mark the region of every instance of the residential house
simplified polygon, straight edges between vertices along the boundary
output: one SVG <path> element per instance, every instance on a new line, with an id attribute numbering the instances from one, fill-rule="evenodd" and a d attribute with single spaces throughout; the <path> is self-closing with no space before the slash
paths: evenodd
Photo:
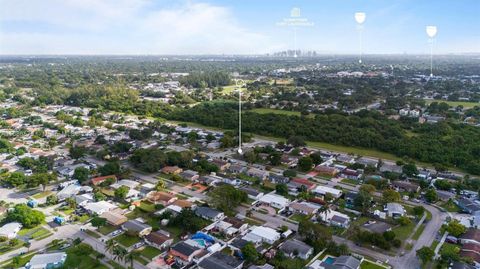
<path id="1" fill-rule="evenodd" d="M 117 208 L 117 206 L 106 201 L 97 201 L 99 202 L 94 202 L 88 203 L 82 207 L 90 213 L 88 214 L 95 215 L 101 215 L 106 212 L 110 211 Z"/>
<path id="2" fill-rule="evenodd" d="M 161 169 L 161 171 L 162 173 L 167 174 L 180 174 L 183 170 L 177 166 L 166 166 Z"/>
<path id="3" fill-rule="evenodd" d="M 214 165 L 218 167 L 219 171 L 225 171 L 230 167 L 230 163 L 226 161 L 219 159 L 214 159 L 212 162 Z"/>
<path id="4" fill-rule="evenodd" d="M 91 183 L 96 186 L 97 186 L 107 181 L 107 180 L 111 180 L 113 181 L 112 183 L 116 181 L 117 179 L 118 178 L 114 175 L 108 175 L 106 176 L 96 177 L 91 179 Z"/>
<path id="5" fill-rule="evenodd" d="M 269 173 L 267 171 L 255 168 L 250 168 L 246 173 L 248 176 L 257 178 L 261 180 L 265 180 L 268 177 Z"/>
<path id="6" fill-rule="evenodd" d="M 107 223 L 113 226 L 118 226 L 128 221 L 128 218 L 123 215 L 119 212 L 111 211 L 107 211 L 100 215 L 101 217 L 106 219 Z"/>
<path id="7" fill-rule="evenodd" d="M 174 257 L 175 257 L 175 261 L 179 264 L 184 265 L 186 265 L 192 262 L 195 256 L 200 254 L 203 250 L 203 248 L 189 244 L 184 241 L 181 241 L 177 243 L 170 247 L 169 254 Z"/>
<path id="8" fill-rule="evenodd" d="M 353 164 L 355 161 L 354 157 L 350 155 L 343 155 L 341 154 L 336 157 L 336 159 L 337 161 L 342 163 Z"/>
<path id="9" fill-rule="evenodd" d="M 128 220 L 128 221 L 122 224 L 122 229 L 126 231 L 127 233 L 135 235 L 140 236 L 140 237 L 148 235 L 152 231 L 152 227 L 151 226 L 141 222 L 137 220 Z"/>
<path id="10" fill-rule="evenodd" d="M 475 262 L 473 263 L 480 265 L 480 245 L 473 243 L 467 243 L 463 244 L 459 253 L 461 257 L 470 258 Z"/>
<path id="11" fill-rule="evenodd" d="M 239 164 L 232 164 L 228 167 L 228 171 L 231 173 L 238 174 L 243 173 L 247 171 L 247 167 L 244 166 Z"/>
<path id="12" fill-rule="evenodd" d="M 73 197 L 79 193 L 82 187 L 80 185 L 72 184 L 73 185 L 69 185 L 61 190 L 56 194 L 59 201 L 62 201 L 68 198 L 69 198 Z"/>
<path id="13" fill-rule="evenodd" d="M 26 269 L 48 269 L 59 268 L 63 267 L 64 264 L 67 258 L 67 254 L 64 252 L 57 252 L 57 253 L 35 254 L 25 266 Z"/>
<path id="14" fill-rule="evenodd" d="M 321 176 L 334 177 L 339 173 L 339 170 L 337 168 L 325 165 L 319 165 L 315 167 L 315 171 L 317 171 Z"/>
<path id="15" fill-rule="evenodd" d="M 480 212 L 480 205 L 469 199 L 463 198 L 458 198 L 460 199 L 456 199 L 455 202 L 462 211 L 469 214 L 475 214 L 476 212 Z"/>
<path id="16" fill-rule="evenodd" d="M 269 181 L 274 184 L 286 184 L 291 180 L 287 177 L 282 175 L 271 173 L 270 173 L 268 177 L 268 181 Z"/>
<path id="17" fill-rule="evenodd" d="M 380 166 L 379 171 L 383 173 L 388 172 L 400 174 L 402 174 L 402 167 L 395 164 L 392 164 L 384 163 Z"/>
<path id="18" fill-rule="evenodd" d="M 296 258 L 296 257 L 300 258 L 304 260 L 308 259 L 313 253 L 314 251 L 313 247 L 312 247 L 308 245 L 303 242 L 296 239 L 289 239 L 280 245 L 279 250 L 284 253 L 286 257 L 292 258 Z"/>
<path id="19" fill-rule="evenodd" d="M 359 269 L 362 261 L 352 256 L 349 256 L 343 255 L 338 257 L 337 257 L 332 261 L 328 262 L 324 260 L 325 261 L 322 261 L 318 260 L 311 264 L 306 268 L 311 269 Z"/>
<path id="20" fill-rule="evenodd" d="M 384 210 L 387 214 L 387 216 L 392 217 L 392 218 L 404 216 L 406 212 L 404 208 L 401 204 L 397 203 L 387 203 L 384 209 Z"/>
<path id="21" fill-rule="evenodd" d="M 321 185 L 320 185 L 316 187 L 312 192 L 318 195 L 323 195 L 324 197 L 327 193 L 331 195 L 336 199 L 340 198 L 342 194 L 342 191 L 338 189 L 333 188 Z"/>
<path id="22" fill-rule="evenodd" d="M 281 235 L 275 230 L 271 228 L 263 226 L 255 226 L 250 229 L 250 230 L 246 235 L 241 238 L 252 243 L 257 244 L 264 243 L 273 244 L 278 240 L 280 239 Z"/>
<path id="23" fill-rule="evenodd" d="M 12 239 L 16 237 L 18 232 L 21 230 L 22 226 L 23 225 L 17 222 L 11 222 L 5 224 L 1 227 L 0 228 L 0 237 L 3 237 L 8 239 Z"/>
<path id="24" fill-rule="evenodd" d="M 264 193 L 257 190 L 253 188 L 249 187 L 242 187 L 238 189 L 247 193 L 247 194 L 249 198 L 255 200 L 255 201 L 261 198 L 264 194 Z"/>
<path id="25" fill-rule="evenodd" d="M 346 206 L 350 208 L 354 207 L 355 201 L 356 197 L 357 199 L 358 193 L 356 192 L 347 192 L 344 197 L 346 204 Z"/>
<path id="26" fill-rule="evenodd" d="M 259 200 L 260 203 L 265 204 L 278 209 L 282 209 L 289 205 L 290 201 L 290 200 L 282 196 L 270 193 L 263 195 Z"/>
<path id="27" fill-rule="evenodd" d="M 418 174 L 417 175 L 418 178 L 423 180 L 427 180 L 428 179 L 431 177 L 431 172 L 429 170 L 423 169 L 425 170 L 420 170 Z"/>
<path id="28" fill-rule="evenodd" d="M 397 191 L 401 191 L 412 192 L 416 193 L 417 192 L 420 190 L 420 186 L 417 184 L 412 183 L 408 181 L 393 181 L 392 184 L 392 186 L 396 188 Z"/>
<path id="29" fill-rule="evenodd" d="M 209 256 L 201 261 L 198 265 L 198 269 L 238 269 L 242 268 L 244 261 L 230 255 L 228 255 L 220 251 L 218 251 Z"/>
<path id="30" fill-rule="evenodd" d="M 319 217 L 322 218 L 320 219 L 331 226 L 341 227 L 344 228 L 348 228 L 348 227 L 350 223 L 350 218 L 348 215 L 329 209 L 329 210 L 319 213 Z"/>
<path id="31" fill-rule="evenodd" d="M 199 177 L 199 176 L 198 172 L 191 170 L 186 170 L 182 172 L 179 175 L 182 179 L 190 181 L 194 181 L 198 179 Z"/>
<path id="32" fill-rule="evenodd" d="M 147 200 L 155 204 L 160 204 L 166 207 L 174 202 L 178 199 L 175 195 L 166 192 L 158 191 L 152 191 L 147 194 Z"/>
<path id="33" fill-rule="evenodd" d="M 259 266 L 261 265 L 252 265 L 249 267 L 247 268 L 250 269 L 274 269 L 274 266 L 271 265 L 266 263 L 266 264 Z"/>
<path id="34" fill-rule="evenodd" d="M 358 159 L 357 158 L 356 163 L 358 163 L 364 165 L 365 167 L 367 166 L 371 166 L 377 168 L 378 166 L 379 161 L 376 159 L 364 157 L 362 157 Z"/>
<path id="35" fill-rule="evenodd" d="M 312 182 L 307 179 L 299 178 L 293 178 L 288 184 L 289 190 L 295 192 L 299 190 L 309 191 L 313 190 L 316 186 L 316 184 Z"/>
<path id="36" fill-rule="evenodd" d="M 161 250 L 168 248 L 173 242 L 173 238 L 171 237 L 170 233 L 162 230 L 157 230 L 159 231 L 152 232 L 144 237 L 145 242 L 150 245 Z"/>
<path id="37" fill-rule="evenodd" d="M 480 230 L 478 229 L 474 229 L 470 228 L 472 229 L 468 229 L 466 233 L 460 236 L 459 239 L 460 243 L 465 244 L 476 244 L 480 246 Z"/>
<path id="38" fill-rule="evenodd" d="M 345 169 L 341 172 L 340 176 L 347 179 L 356 180 L 360 180 L 362 176 L 362 172 L 361 174 L 359 171 L 351 169 Z"/>
<path id="39" fill-rule="evenodd" d="M 195 210 L 195 214 L 198 216 L 208 220 L 215 221 L 216 221 L 220 220 L 224 218 L 224 213 L 215 209 L 209 207 L 205 207 L 201 206 L 203 207 L 197 207 Z"/>
<path id="40" fill-rule="evenodd" d="M 317 211 L 322 207 L 313 203 L 307 202 L 293 202 L 288 205 L 288 210 L 298 214 L 309 215 L 315 214 L 318 212 Z"/>

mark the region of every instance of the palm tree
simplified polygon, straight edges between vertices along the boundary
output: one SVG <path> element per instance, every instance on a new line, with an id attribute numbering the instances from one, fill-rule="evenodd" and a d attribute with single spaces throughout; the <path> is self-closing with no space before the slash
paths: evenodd
<path id="1" fill-rule="evenodd" d="M 318 211 L 320 215 L 324 214 L 326 220 L 328 212 L 330 212 L 330 209 L 328 204 L 326 204 L 322 206 Z"/>
<path id="2" fill-rule="evenodd" d="M 115 246 L 116 246 L 116 242 L 112 239 L 110 239 L 106 241 L 106 246 L 105 248 L 107 252 L 112 252 Z"/>
<path id="3" fill-rule="evenodd" d="M 137 251 L 131 251 L 130 254 L 129 252 L 125 258 L 125 261 L 128 262 L 130 262 L 130 267 L 133 268 L 134 268 L 133 263 L 136 258 L 140 256 L 140 253 Z"/>
<path id="4" fill-rule="evenodd" d="M 113 249 L 114 260 L 123 261 L 128 252 L 127 251 L 126 249 L 118 245 L 116 245 Z"/>

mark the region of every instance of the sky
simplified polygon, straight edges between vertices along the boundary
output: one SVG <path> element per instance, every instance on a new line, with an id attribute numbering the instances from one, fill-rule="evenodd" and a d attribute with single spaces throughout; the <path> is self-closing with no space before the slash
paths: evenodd
<path id="1" fill-rule="evenodd" d="M 424 54 L 430 52 L 430 43 L 425 31 L 426 25 L 437 25 L 438 31 L 434 44 L 434 54 L 463 53 L 480 53 L 480 0 L 300 0 L 296 1 L 280 0 L 40 0 L 0 0 L 0 54 L 129 54 L 136 55 L 263 54 L 292 49 L 311 50 L 327 54 L 356 54 L 361 50 L 366 54 Z M 281 21 L 290 17 L 291 8 L 300 8 L 301 17 L 314 26 L 296 28 L 280 25 Z M 354 12 L 365 12 L 367 17 L 362 27 L 362 45 L 360 46 L 359 29 L 354 19 Z"/>

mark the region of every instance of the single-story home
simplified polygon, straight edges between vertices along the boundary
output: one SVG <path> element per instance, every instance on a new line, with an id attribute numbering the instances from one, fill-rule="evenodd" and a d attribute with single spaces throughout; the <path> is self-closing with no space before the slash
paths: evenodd
<path id="1" fill-rule="evenodd" d="M 91 179 L 91 183 L 96 186 L 100 185 L 108 179 L 112 179 L 114 183 L 117 179 L 118 178 L 114 175 L 108 175 L 106 176 L 96 177 Z"/>
<path id="2" fill-rule="evenodd" d="M 199 177 L 199 173 L 195 171 L 191 170 L 186 170 L 182 172 L 179 175 L 182 179 L 190 181 L 194 181 L 198 179 Z"/>
<path id="3" fill-rule="evenodd" d="M 46 269 L 61 268 L 64 264 L 67 258 L 67 254 L 64 252 L 57 252 L 57 253 L 35 254 L 25 266 L 26 269 Z"/>
<path id="4" fill-rule="evenodd" d="M 169 251 L 169 254 L 174 257 L 177 263 L 184 265 L 188 264 L 192 261 L 195 256 L 200 254 L 201 252 L 202 254 L 203 249 L 189 244 L 184 241 L 180 241 L 172 246 Z"/>
<path id="5" fill-rule="evenodd" d="M 278 209 L 282 209 L 289 205 L 290 201 L 290 200 L 282 196 L 270 193 L 268 193 L 261 197 L 258 201 L 263 204 L 265 204 Z"/>
<path id="6" fill-rule="evenodd" d="M 116 208 L 117 208 L 117 206 L 106 201 L 100 201 L 96 202 L 88 203 L 82 207 L 89 212 L 91 214 L 101 215 L 106 212 L 110 211 Z"/>
<path id="7" fill-rule="evenodd" d="M 167 174 L 178 174 L 182 172 L 183 170 L 177 166 L 166 166 L 161 169 L 161 171 L 162 173 Z"/>
<path id="8" fill-rule="evenodd" d="M 166 206 L 173 203 L 174 202 L 178 199 L 175 195 L 165 192 L 159 191 L 152 191 L 147 194 L 147 200 L 155 204 L 160 204 L 164 206 Z"/>
<path id="9" fill-rule="evenodd" d="M 337 168 L 325 165 L 319 165 L 315 167 L 315 171 L 316 171 L 320 174 L 318 175 L 333 177 L 339 173 L 339 171 Z"/>
<path id="10" fill-rule="evenodd" d="M 469 243 L 476 244 L 480 246 L 480 230 L 478 229 L 468 229 L 466 233 L 460 236 L 459 239 L 460 243 L 465 244 Z"/>
<path id="11" fill-rule="evenodd" d="M 310 191 L 314 189 L 316 186 L 316 184 L 312 182 L 307 179 L 299 178 L 292 178 L 288 184 L 289 189 L 293 191 L 295 191 L 303 189 L 306 191 Z"/>
<path id="12" fill-rule="evenodd" d="M 313 203 L 307 202 L 293 202 L 288 205 L 288 209 L 295 213 L 297 213 L 305 215 L 309 215 L 317 213 L 317 211 L 322 207 L 318 205 Z"/>
<path id="13" fill-rule="evenodd" d="M 208 207 L 207 207 L 201 206 L 203 207 L 198 207 L 195 209 L 195 213 L 196 215 L 205 219 L 213 221 L 217 221 L 223 219 L 224 217 L 224 213 L 215 209 Z"/>
<path id="14" fill-rule="evenodd" d="M 308 259 L 313 253 L 314 249 L 310 246 L 303 242 L 295 239 L 289 239 L 280 245 L 279 250 L 284 253 L 287 257 L 292 258 L 296 258 L 296 257 L 300 258 L 304 260 Z"/>
<path id="15" fill-rule="evenodd" d="M 16 237 L 18 232 L 20 231 L 23 226 L 18 222 L 9 222 L 11 223 L 7 223 L 1 227 L 0 228 L 0 237 L 4 237 L 10 239 L 12 239 Z"/>
<path id="16" fill-rule="evenodd" d="M 321 220 L 332 226 L 346 228 L 349 226 L 350 222 L 350 217 L 347 215 L 333 210 L 329 210 L 322 212 L 319 213 L 319 218 L 320 216 Z"/>
<path id="17" fill-rule="evenodd" d="M 170 246 L 173 242 L 173 238 L 171 237 L 170 233 L 162 230 L 157 230 L 159 231 L 152 232 L 144 237 L 145 242 L 148 244 L 161 250 L 165 249 Z"/>
<path id="18" fill-rule="evenodd" d="M 384 210 L 387 214 L 387 216 L 392 217 L 399 217 L 405 215 L 406 212 L 404 208 L 401 204 L 397 203 L 387 203 L 385 207 L 384 206 Z"/>
<path id="19" fill-rule="evenodd" d="M 342 194 L 342 191 L 338 189 L 333 188 L 321 185 L 320 185 L 316 187 L 312 192 L 316 194 L 323 195 L 323 196 L 327 194 L 328 193 L 334 197 L 336 199 L 340 198 Z"/>
<path id="20" fill-rule="evenodd" d="M 275 230 L 271 228 L 263 226 L 253 226 L 248 233 L 244 236 L 241 238 L 243 239 L 250 242 L 257 244 L 264 242 L 269 244 L 273 244 L 278 240 L 279 240 L 281 235 Z"/>
<path id="21" fill-rule="evenodd" d="M 238 269 L 242 268 L 244 261 L 233 256 L 229 255 L 226 254 L 220 251 L 218 251 L 204 259 L 198 264 L 198 268 L 201 269 Z"/>
<path id="22" fill-rule="evenodd" d="M 128 218 L 118 212 L 112 211 L 107 211 L 100 215 L 101 217 L 106 219 L 107 223 L 113 226 L 118 226 L 128 221 Z"/>
<path id="23" fill-rule="evenodd" d="M 137 235 L 141 237 L 147 235 L 152 232 L 152 228 L 151 226 L 141 222 L 137 220 L 128 220 L 128 221 L 122 224 L 122 229 L 126 231 L 127 233 Z"/>

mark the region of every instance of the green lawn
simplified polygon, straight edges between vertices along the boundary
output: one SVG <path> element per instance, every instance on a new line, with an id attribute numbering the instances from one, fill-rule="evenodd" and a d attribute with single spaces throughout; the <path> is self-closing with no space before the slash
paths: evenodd
<path id="1" fill-rule="evenodd" d="M 460 212 L 460 208 L 452 201 L 450 200 L 446 202 L 442 204 L 441 203 L 441 207 L 445 209 L 446 211 L 451 212 Z"/>
<path id="2" fill-rule="evenodd" d="M 423 223 L 417 230 L 413 236 L 412 235 L 412 239 L 417 240 L 418 240 L 418 239 L 421 235 L 423 232 L 425 228 L 425 226 Z"/>
<path id="3" fill-rule="evenodd" d="M 378 265 L 374 263 L 370 262 L 366 260 L 365 260 L 361 263 L 360 268 L 361 269 L 384 269 L 385 267 Z"/>
<path id="4" fill-rule="evenodd" d="M 308 219 L 308 216 L 306 216 L 302 214 L 293 214 L 290 218 L 290 219 L 295 221 L 300 222 L 303 220 Z"/>
<path id="5" fill-rule="evenodd" d="M 138 256 L 134 258 L 135 260 L 144 265 L 146 265 L 150 262 L 148 261 L 144 258 L 140 256 Z"/>
<path id="6" fill-rule="evenodd" d="M 413 223 L 403 226 L 400 225 L 392 229 L 392 230 L 396 235 L 397 238 L 403 241 L 404 240 L 408 238 L 412 232 L 415 226 L 415 223 L 411 222 Z"/>
<path id="7" fill-rule="evenodd" d="M 147 212 L 152 213 L 150 212 L 154 212 L 156 211 L 155 206 L 156 205 L 152 203 L 147 201 L 142 201 L 140 204 L 139 208 L 144 211 Z"/>
<path id="8" fill-rule="evenodd" d="M 457 245 L 445 242 L 442 246 L 440 250 L 440 254 L 442 254 L 444 252 L 452 253 L 453 252 L 458 253 L 460 251 L 460 247 Z"/>
<path id="9" fill-rule="evenodd" d="M 480 103 L 476 102 L 457 101 L 452 101 L 438 100 L 432 100 L 428 99 L 430 100 L 425 100 L 427 105 L 433 102 L 439 102 L 439 103 L 443 102 L 448 104 L 449 106 L 456 107 L 460 105 L 461 105 L 465 108 L 472 108 L 475 106 L 480 106 Z"/>
<path id="10" fill-rule="evenodd" d="M 141 255 L 151 260 L 152 259 L 162 253 L 160 250 L 151 246 L 146 246 L 141 252 L 140 251 Z"/>
<path id="11" fill-rule="evenodd" d="M 89 253 L 84 253 L 77 250 L 79 250 L 78 246 L 70 248 L 66 251 L 68 255 L 64 265 L 65 268 L 78 268 L 101 269 L 109 269 L 109 268 L 94 259 L 95 258 L 90 257 L 90 253 L 95 255 L 95 251 L 93 250 Z M 83 244 L 84 245 L 82 242 L 79 246 Z"/>
<path id="12" fill-rule="evenodd" d="M 115 269 L 126 269 L 114 261 L 113 260 L 109 260 L 108 263 L 109 264 Z"/>
<path id="13" fill-rule="evenodd" d="M 49 191 L 44 191 L 46 192 L 42 192 L 36 193 L 36 194 L 31 197 L 35 199 L 40 199 L 49 195 L 53 192 Z"/>
<path id="14" fill-rule="evenodd" d="M 292 111 L 279 109 L 263 108 L 253 108 L 255 109 L 247 110 L 253 112 L 260 114 L 270 114 L 270 113 L 283 115 L 292 116 L 301 116 L 301 113 L 298 111 Z M 306 117 L 314 117 L 314 114 L 310 114 Z"/>
<path id="15" fill-rule="evenodd" d="M 19 268 L 25 266 L 31 259 L 36 253 L 27 253 L 25 254 L 18 257 L 20 257 L 18 262 L 19 263 L 15 264 L 12 263 L 13 259 L 10 259 L 2 263 L 1 264 L 1 268 Z"/>
<path id="16" fill-rule="evenodd" d="M 129 247 L 140 241 L 140 238 L 137 236 L 131 236 L 124 233 L 114 238 L 115 241 L 126 247 Z"/>
<path id="17" fill-rule="evenodd" d="M 86 229 L 85 232 L 86 233 L 90 236 L 94 238 L 99 238 L 102 236 L 97 233 L 91 230 Z"/>
<path id="18" fill-rule="evenodd" d="M 350 185 L 358 185 L 358 181 L 356 180 L 348 179 L 344 178 L 346 179 L 342 179 L 341 182 L 342 183 L 344 183 Z"/>
<path id="19" fill-rule="evenodd" d="M 102 234 L 105 235 L 106 235 L 118 229 L 117 227 L 107 224 L 106 226 L 99 227 L 97 231 Z"/>
<path id="20" fill-rule="evenodd" d="M 47 229 L 43 227 L 39 226 L 36 227 L 32 228 L 29 229 L 25 228 L 19 231 L 18 235 L 21 236 L 27 236 L 33 239 L 39 240 L 47 237 L 53 234 Z"/>

